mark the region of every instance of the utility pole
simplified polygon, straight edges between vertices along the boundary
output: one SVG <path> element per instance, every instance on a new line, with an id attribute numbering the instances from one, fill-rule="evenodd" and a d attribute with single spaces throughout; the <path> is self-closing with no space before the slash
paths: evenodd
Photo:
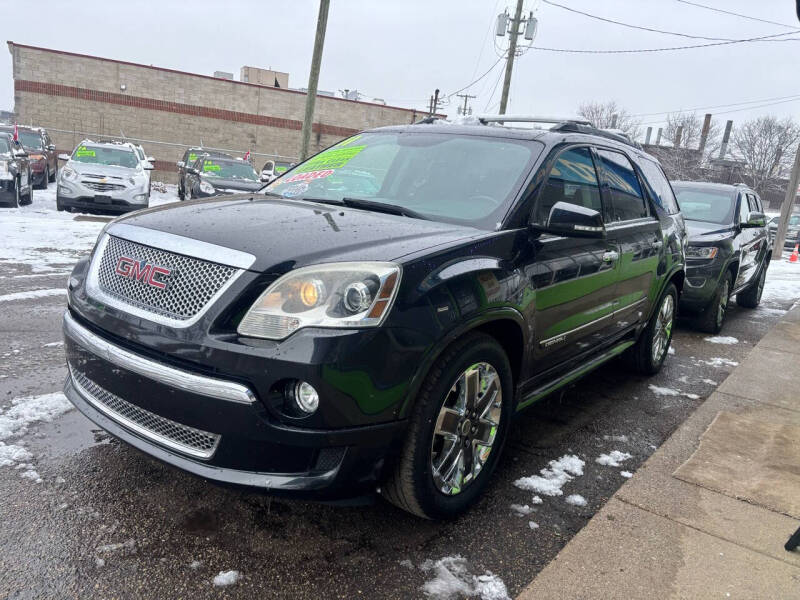
<path id="1" fill-rule="evenodd" d="M 719 159 L 724 159 L 727 152 L 727 149 L 730 138 L 733 122 L 732 120 L 727 120 L 721 144 Z"/>
<path id="2" fill-rule="evenodd" d="M 710 113 L 706 113 L 704 118 L 699 145 L 699 149 L 700 161 L 702 162 L 703 153 L 706 146 L 711 124 L 711 120 L 712 116 Z"/>
<path id="3" fill-rule="evenodd" d="M 663 128 L 658 128 L 656 140 L 655 144 L 656 146 L 660 146 L 663 130 Z"/>
<path id="4" fill-rule="evenodd" d="M 516 50 L 523 5 L 523 0 L 517 0 L 517 4 L 514 17 L 511 26 L 511 34 L 506 66 L 500 106 L 499 114 L 505 114 L 507 106 L 514 61 Z"/>
<path id="5" fill-rule="evenodd" d="M 783 250 L 785 237 L 790 216 L 800 182 L 800 144 L 797 151 L 792 171 L 789 180 L 781 211 L 780 219 L 773 248 L 772 260 L 780 260 Z"/>
<path id="6" fill-rule="evenodd" d="M 439 100 L 440 91 L 437 87 L 433 96 L 431 96 L 429 107 L 429 116 L 434 116 L 439 107 L 439 105 L 442 101 Z"/>
<path id="7" fill-rule="evenodd" d="M 463 108 L 459 109 L 460 114 L 465 115 L 465 117 L 468 113 L 468 100 L 476 98 L 476 95 L 462 94 L 456 94 L 457 97 L 464 99 L 464 103 Z M 469 112 L 471 115 L 471 109 L 470 107 Z"/>
<path id="8" fill-rule="evenodd" d="M 319 75 L 327 22 L 328 12 L 330 0 L 320 0 L 320 6 L 317 25 L 310 73 L 307 94 L 304 118 L 301 136 L 301 141 L 300 160 L 303 161 L 308 157 L 308 149 L 312 127 Z"/>
<path id="9" fill-rule="evenodd" d="M 647 126 L 645 141 L 645 145 L 649 145 L 650 143 L 653 128 L 651 127 L 653 126 L 649 126 L 648 128 Z"/>

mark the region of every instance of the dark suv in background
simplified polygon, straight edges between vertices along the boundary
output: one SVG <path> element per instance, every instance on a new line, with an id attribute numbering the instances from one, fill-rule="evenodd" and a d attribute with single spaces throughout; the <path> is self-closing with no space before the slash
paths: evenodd
<path id="1" fill-rule="evenodd" d="M 193 147 L 186 150 L 181 160 L 176 163 L 178 170 L 178 198 L 183 201 L 186 197 L 186 177 L 188 169 L 196 162 L 198 158 L 204 155 L 221 158 L 233 158 L 232 156 L 223 152 L 212 151 L 201 147 Z"/>
<path id="2" fill-rule="evenodd" d="M 668 354 L 677 302 L 684 283 L 684 224 L 670 185 L 656 160 L 622 138 L 574 121 L 556 122 L 550 130 L 514 127 L 515 118 L 506 115 L 470 125 L 429 123 L 376 129 L 353 136 L 296 166 L 261 192 L 162 207 L 115 220 L 102 233 L 92 255 L 78 262 L 70 278 L 64 328 L 69 373 L 64 392 L 84 414 L 117 437 L 167 463 L 212 480 L 311 498 L 343 498 L 377 490 L 402 509 L 427 518 L 451 517 L 470 506 L 485 489 L 501 453 L 513 415 L 615 357 L 624 356 L 638 373 L 656 374 Z"/>
<path id="3" fill-rule="evenodd" d="M 45 190 L 50 182 L 55 182 L 58 170 L 58 160 L 56 148 L 45 129 L 36 127 L 17 126 L 19 141 L 28 154 L 34 186 Z M 14 126 L 0 125 L 0 133 L 14 134 Z"/>
<path id="4" fill-rule="evenodd" d="M 698 315 L 697 322 L 700 329 L 717 334 L 722 328 L 730 297 L 735 295 L 739 306 L 755 308 L 760 302 L 772 251 L 766 227 L 766 220 L 760 198 L 755 191 L 743 185 L 737 185 L 678 181 L 672 183 L 689 231 L 689 244 L 687 250 L 686 283 L 681 301 L 681 308 Z"/>
<path id="5" fill-rule="evenodd" d="M 185 199 L 203 198 L 218 195 L 255 191 L 263 187 L 263 183 L 251 164 L 241 159 L 217 157 L 202 155 L 186 169 L 185 180 Z"/>

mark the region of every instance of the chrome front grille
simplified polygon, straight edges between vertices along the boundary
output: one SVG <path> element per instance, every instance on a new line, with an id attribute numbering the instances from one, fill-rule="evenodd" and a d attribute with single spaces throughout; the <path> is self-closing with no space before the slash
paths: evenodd
<path id="1" fill-rule="evenodd" d="M 104 192 L 113 191 L 124 190 L 126 186 L 121 184 L 106 183 L 86 181 L 83 181 L 82 184 L 86 187 L 95 191 Z"/>
<path id="2" fill-rule="evenodd" d="M 80 371 L 69 365 L 72 379 L 82 396 L 98 410 L 123 426 L 148 439 L 190 456 L 207 459 L 213 456 L 221 438 L 219 434 L 212 433 L 191 427 L 163 417 L 137 406 L 102 388 Z"/>
<path id="3" fill-rule="evenodd" d="M 230 283 L 240 270 L 232 267 L 159 249 L 109 235 L 98 250 L 103 256 L 95 258 L 92 268 L 97 270 L 97 284 L 101 292 L 128 305 L 179 324 L 191 320 L 200 314 L 214 298 Z M 143 273 L 149 266 L 157 266 L 168 270 L 169 274 L 157 280 L 164 286 L 153 285 Z M 137 262 L 135 270 L 128 269 L 127 274 L 120 274 L 117 267 L 123 257 Z"/>

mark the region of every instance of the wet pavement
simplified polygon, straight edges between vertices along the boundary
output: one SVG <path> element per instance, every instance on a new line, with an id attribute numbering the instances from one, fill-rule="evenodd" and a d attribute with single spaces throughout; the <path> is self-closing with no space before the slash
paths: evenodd
<path id="1" fill-rule="evenodd" d="M 490 572 L 503 580 L 511 597 L 520 592 L 625 481 L 620 471 L 635 471 L 715 388 L 792 303 L 774 298 L 754 312 L 732 304 L 723 334 L 739 341 L 730 345 L 710 343 L 684 323 L 677 326 L 674 349 L 658 377 L 631 376 L 620 362 L 608 364 L 563 393 L 543 400 L 517 419 L 489 491 L 471 512 L 452 522 L 420 521 L 379 499 L 364 506 L 334 506 L 272 498 L 256 493 L 219 487 L 159 463 L 107 436 L 74 409 L 49 423 L 37 424 L 13 443 L 21 443 L 35 456 L 31 461 L 43 482 L 22 478 L 18 469 L 0 466 L 0 598 L 424 598 L 422 586 L 437 574 L 428 561 L 459 555 L 467 560 L 469 572 L 478 577 Z M 59 325 L 65 297 L 49 296 L 0 303 L 0 415 L 14 398 L 60 391 L 65 372 Z M 564 454 L 574 454 L 586 461 L 584 474 L 564 485 L 564 497 L 543 497 L 543 504 L 532 505 L 532 494 L 513 486 L 516 479 L 534 474 Z M 0 264 L 2 295 L 65 286 L 66 274 L 31 277 L 28 265 Z M 633 455 L 617 469 L 595 463 L 595 458 L 614 449 Z M 214 587 L 214 576 L 229 569 L 241 572 L 241 578 L 230 587 Z M 511 504 L 528 504 L 536 510 L 525 517 L 514 514 Z M 585 506 L 569 505 L 564 498 L 578 493 L 588 501 Z"/>

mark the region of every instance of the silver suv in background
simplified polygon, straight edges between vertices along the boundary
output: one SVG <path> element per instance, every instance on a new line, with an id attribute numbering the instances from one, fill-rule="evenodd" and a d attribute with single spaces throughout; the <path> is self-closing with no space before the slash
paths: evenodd
<path id="1" fill-rule="evenodd" d="M 84 140 L 76 147 L 71 156 L 64 154 L 59 155 L 59 160 L 66 161 L 66 165 L 61 169 L 58 177 L 57 198 L 57 207 L 58 211 L 75 209 L 122 213 L 145 208 L 149 205 L 150 185 L 149 171 L 153 165 L 145 166 L 129 143 L 109 142 L 94 142 L 90 140 Z"/>

